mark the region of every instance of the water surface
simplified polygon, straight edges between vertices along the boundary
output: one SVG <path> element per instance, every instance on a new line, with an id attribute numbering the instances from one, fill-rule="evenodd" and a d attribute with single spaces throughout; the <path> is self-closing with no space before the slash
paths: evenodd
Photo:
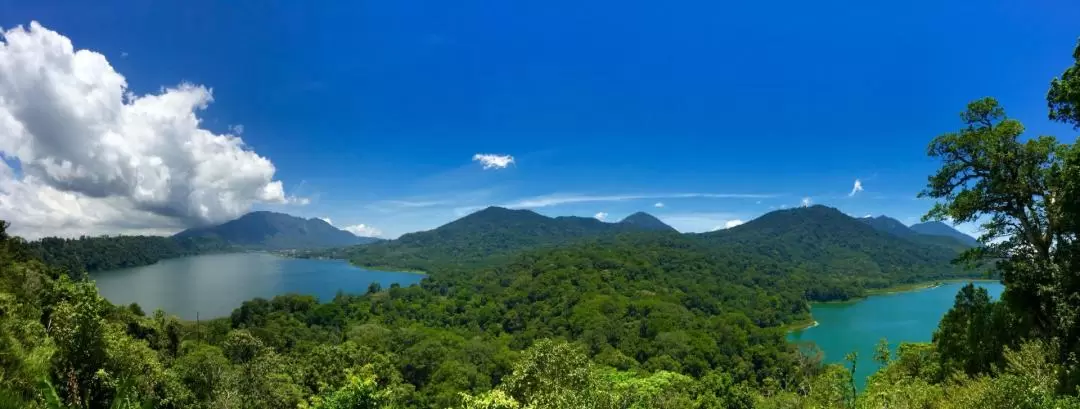
<path id="1" fill-rule="evenodd" d="M 286 293 L 314 294 L 323 302 L 330 301 L 339 290 L 349 293 L 364 293 L 372 282 L 378 282 L 385 288 L 394 283 L 407 286 L 420 281 L 424 275 L 412 273 L 372 271 L 359 268 L 341 260 L 292 259 L 265 253 L 232 253 L 195 256 L 164 260 L 152 265 L 94 273 L 90 278 L 96 281 L 100 293 L 114 304 L 126 305 L 136 301 L 147 314 L 158 308 L 187 319 L 204 318 L 227 316 L 244 301 L 257 297 L 269 298 Z"/>
<path id="2" fill-rule="evenodd" d="M 864 385 L 866 378 L 879 368 L 872 358 L 875 347 L 881 338 L 886 338 L 894 351 L 900 341 L 929 342 L 940 320 L 954 303 L 956 294 L 967 283 L 947 283 L 935 288 L 873 296 L 866 299 L 849 303 L 812 304 L 812 314 L 818 325 L 814 327 L 790 333 L 789 339 L 793 341 L 814 341 L 824 352 L 826 362 L 842 362 L 847 352 L 858 351 L 856 379 L 859 389 Z M 986 281 L 975 284 L 987 289 L 992 298 L 997 299 L 1004 288 L 1000 283 Z"/>

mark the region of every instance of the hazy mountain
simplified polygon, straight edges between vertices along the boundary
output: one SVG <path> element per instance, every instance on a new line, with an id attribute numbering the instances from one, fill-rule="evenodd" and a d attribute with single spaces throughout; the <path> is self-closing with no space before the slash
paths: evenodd
<path id="1" fill-rule="evenodd" d="M 892 234 L 917 243 L 939 246 L 949 249 L 955 252 L 961 252 L 974 246 L 967 242 L 951 236 L 923 234 L 905 225 L 898 220 L 885 216 L 859 218 L 857 219 L 880 231 Z"/>
<path id="2" fill-rule="evenodd" d="M 975 247 L 981 245 L 976 239 L 959 231 L 945 223 L 938 221 L 931 221 L 910 226 L 912 230 L 925 235 L 942 236 L 951 237 L 956 239 L 969 246 Z"/>
<path id="3" fill-rule="evenodd" d="M 636 212 L 621 220 L 619 223 L 636 227 L 645 230 L 650 230 L 676 232 L 678 231 L 650 214 L 643 212 Z"/>
<path id="4" fill-rule="evenodd" d="M 244 215 L 239 218 L 219 225 L 185 230 L 175 235 L 174 238 L 217 238 L 230 245 L 244 248 L 268 250 L 328 248 L 370 243 L 380 239 L 365 237 L 359 237 L 349 232 L 337 228 L 318 218 L 305 219 L 281 213 L 262 211 L 256 211 Z"/>
<path id="5" fill-rule="evenodd" d="M 871 217 L 866 217 L 857 219 L 880 231 L 896 235 L 902 237 L 911 237 L 919 234 L 898 220 L 887 216 L 881 215 L 883 216 Z"/>

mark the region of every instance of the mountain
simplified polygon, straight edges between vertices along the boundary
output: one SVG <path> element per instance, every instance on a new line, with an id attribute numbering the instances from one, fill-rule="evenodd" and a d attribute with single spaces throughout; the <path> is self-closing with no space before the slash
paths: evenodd
<path id="1" fill-rule="evenodd" d="M 907 238 L 917 235 L 918 233 L 911 229 L 900 221 L 893 218 L 882 215 L 877 217 L 866 217 L 858 219 L 876 229 L 876 230 Z"/>
<path id="2" fill-rule="evenodd" d="M 957 277 L 974 274 L 951 264 L 957 253 L 951 249 L 904 238 L 899 235 L 879 230 L 870 224 L 851 217 L 835 209 L 820 205 L 772 212 L 739 226 L 698 236 L 716 248 L 718 257 L 742 258 L 741 264 L 754 271 L 769 271 L 807 289 L 807 297 L 812 300 L 844 299 L 860 293 L 866 288 L 879 288 L 904 283 Z"/>
<path id="3" fill-rule="evenodd" d="M 619 224 L 634 226 L 643 230 L 650 230 L 661 231 L 676 232 L 678 231 L 650 214 L 643 212 L 637 212 L 630 215 L 620 221 Z"/>
<path id="4" fill-rule="evenodd" d="M 862 218 L 858 219 L 876 229 L 914 242 L 942 247 L 946 248 L 958 253 L 975 246 L 967 242 L 951 236 L 924 234 L 908 227 L 898 220 L 882 215 L 884 216 Z"/>
<path id="5" fill-rule="evenodd" d="M 489 207 L 432 230 L 406 234 L 395 240 L 322 252 L 314 252 L 311 256 L 346 258 L 360 265 L 425 270 L 436 268 L 474 267 L 480 265 L 494 265 L 517 251 L 562 244 L 580 239 L 629 232 L 657 231 L 659 221 L 646 221 L 652 216 L 636 217 L 629 223 L 606 223 L 594 218 L 570 216 L 548 217 L 529 210 L 519 210 L 496 207 Z"/>
<path id="6" fill-rule="evenodd" d="M 338 247 L 370 243 L 380 240 L 374 238 L 357 236 L 349 232 L 338 229 L 323 220 L 315 218 L 305 219 L 281 213 L 262 211 L 256 211 L 244 215 L 239 218 L 219 225 L 185 230 L 172 237 L 179 239 L 188 238 L 213 238 L 218 239 L 230 245 L 243 248 L 265 250 L 308 249 Z"/>
<path id="7" fill-rule="evenodd" d="M 927 235 L 938 236 L 952 237 L 971 247 L 982 246 L 976 239 L 959 231 L 945 223 L 938 221 L 931 221 L 912 225 L 910 228 L 918 233 Z"/>

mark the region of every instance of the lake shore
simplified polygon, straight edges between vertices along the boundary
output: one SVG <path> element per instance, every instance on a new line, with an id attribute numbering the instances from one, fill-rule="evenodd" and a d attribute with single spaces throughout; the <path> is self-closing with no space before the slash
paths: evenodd
<path id="1" fill-rule="evenodd" d="M 389 266 L 380 266 L 364 265 L 360 264 L 347 260 L 343 260 L 356 267 L 371 271 L 389 272 L 398 273 L 402 273 L 422 275 L 426 276 L 430 274 L 422 270 L 409 269 L 405 269 Z"/>
<path id="2" fill-rule="evenodd" d="M 985 282 L 1000 283 L 1000 279 L 974 278 L 958 278 L 956 279 L 948 279 L 898 285 L 880 289 L 875 289 L 867 290 L 866 296 L 858 298 L 863 299 L 871 296 L 882 295 L 886 295 L 899 293 L 917 291 L 936 288 L 946 284 L 975 282 Z"/>
<path id="3" fill-rule="evenodd" d="M 840 304 L 854 304 L 865 300 L 873 296 L 877 296 L 898 294 L 933 289 L 947 284 L 964 283 L 977 283 L 981 282 L 986 283 L 1000 283 L 1000 279 L 972 278 L 959 278 L 955 279 L 947 279 L 905 284 L 879 289 L 868 290 L 865 296 L 852 298 L 847 300 L 838 301 L 810 302 L 811 306 L 817 304 L 833 305 Z M 812 318 L 812 308 L 811 311 L 811 318 L 784 326 L 787 333 L 803 331 L 817 326 L 818 322 Z"/>
<path id="4" fill-rule="evenodd" d="M 807 319 L 794 322 L 785 326 L 785 332 L 789 333 L 793 332 L 802 331 L 818 326 L 820 323 L 812 318 Z"/>

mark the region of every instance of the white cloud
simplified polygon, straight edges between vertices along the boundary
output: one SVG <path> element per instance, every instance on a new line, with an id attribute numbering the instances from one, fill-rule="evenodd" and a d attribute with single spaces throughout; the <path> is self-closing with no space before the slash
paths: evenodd
<path id="1" fill-rule="evenodd" d="M 377 237 L 382 235 L 382 231 L 374 227 L 363 224 L 356 224 L 343 227 L 341 229 L 362 237 Z"/>
<path id="2" fill-rule="evenodd" d="M 732 219 L 734 220 L 729 220 L 724 224 L 724 228 L 731 228 L 740 225 L 744 223 L 745 222 L 739 219 Z"/>
<path id="3" fill-rule="evenodd" d="M 607 218 L 608 214 L 609 213 L 603 212 L 599 212 L 594 215 L 594 217 L 597 219 L 603 221 Z"/>
<path id="4" fill-rule="evenodd" d="M 720 212 L 715 213 L 705 212 L 693 212 L 689 213 L 680 213 L 658 216 L 663 222 L 684 233 L 692 232 L 696 233 L 712 231 L 720 229 L 729 221 L 738 219 L 737 214 Z"/>
<path id="5" fill-rule="evenodd" d="M 803 207 L 809 207 L 812 203 L 812 199 L 809 197 L 804 197 L 801 201 L 800 205 Z"/>
<path id="6" fill-rule="evenodd" d="M 658 202 L 654 204 L 654 207 L 658 208 L 662 208 L 666 205 L 665 204 L 661 202 Z"/>
<path id="7" fill-rule="evenodd" d="M 753 198 L 764 198 L 775 197 L 775 195 L 759 194 L 717 193 L 672 193 L 670 194 L 637 194 L 601 195 L 555 194 L 526 198 L 502 205 L 502 207 L 515 208 L 537 208 L 587 202 L 607 202 L 652 199 L 685 198 L 734 198 L 738 199 Z"/>
<path id="8" fill-rule="evenodd" d="M 858 178 L 854 181 L 854 185 L 851 191 L 848 196 L 852 197 L 858 193 L 859 192 L 863 191 L 863 187 L 861 182 Z"/>
<path id="9" fill-rule="evenodd" d="M 332 220 L 328 217 L 320 217 L 318 218 L 324 221 L 328 224 L 333 225 L 333 224 Z"/>
<path id="10" fill-rule="evenodd" d="M 507 167 L 515 161 L 512 155 L 492 154 L 482 154 L 478 153 L 473 156 L 473 161 L 479 162 L 483 165 L 483 169 L 502 169 Z"/>
<path id="11" fill-rule="evenodd" d="M 20 26 L 5 32 L 0 47 L 0 152 L 11 165 L 3 164 L 4 179 L 0 185 L 0 219 L 13 221 L 13 231 L 26 236 L 95 234 L 123 232 L 174 231 L 184 227 L 228 221 L 248 211 L 254 203 L 306 204 L 307 199 L 286 196 L 281 182 L 273 179 L 276 167 L 267 159 L 250 150 L 237 135 L 214 133 L 203 128 L 197 113 L 213 102 L 210 89 L 190 84 L 161 89 L 157 94 L 136 95 L 128 89 L 125 77 L 115 71 L 103 55 L 89 50 L 75 50 L 70 40 L 33 22 L 27 30 Z"/>

